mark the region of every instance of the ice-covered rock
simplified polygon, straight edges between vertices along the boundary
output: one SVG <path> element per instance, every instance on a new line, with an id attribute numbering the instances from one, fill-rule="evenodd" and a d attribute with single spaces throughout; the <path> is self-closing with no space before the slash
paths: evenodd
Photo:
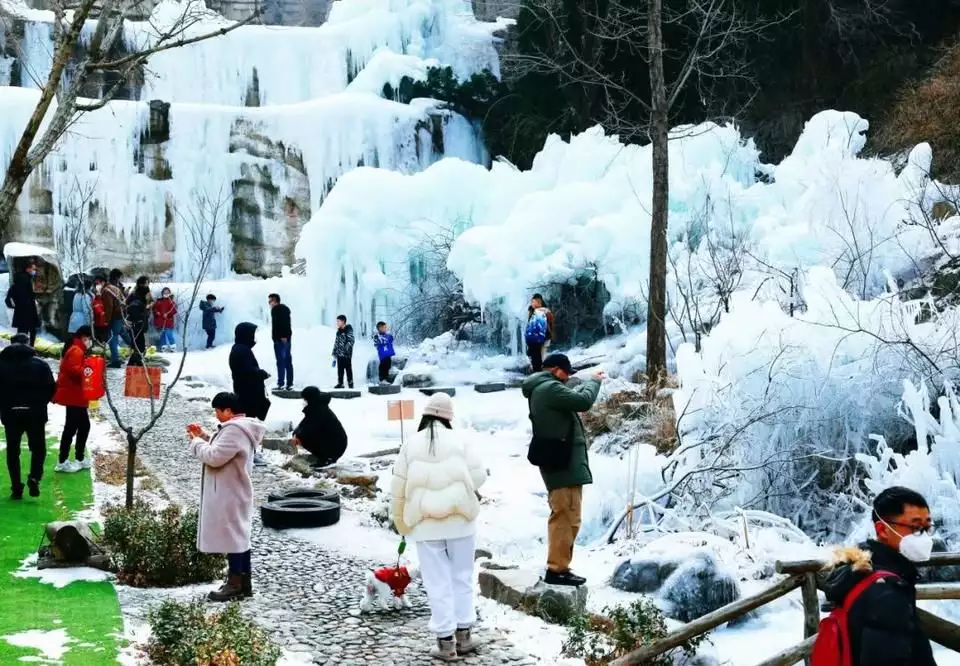
<path id="1" fill-rule="evenodd" d="M 432 386 L 434 382 L 432 375 L 425 373 L 404 373 L 401 377 L 402 386 L 408 388 L 426 388 Z"/>
<path id="2" fill-rule="evenodd" d="M 741 590 L 736 579 L 720 567 L 714 555 L 708 551 L 703 551 L 682 562 L 663 584 L 659 591 L 660 598 L 666 603 L 665 614 L 669 617 L 685 622 L 689 622 L 739 599 Z"/>
<path id="3" fill-rule="evenodd" d="M 611 580 L 611 586 L 620 590 L 636 593 L 651 593 L 659 590 L 672 573 L 678 569 L 679 562 L 670 560 L 664 561 L 653 559 L 634 559 L 621 562 L 617 567 Z"/>

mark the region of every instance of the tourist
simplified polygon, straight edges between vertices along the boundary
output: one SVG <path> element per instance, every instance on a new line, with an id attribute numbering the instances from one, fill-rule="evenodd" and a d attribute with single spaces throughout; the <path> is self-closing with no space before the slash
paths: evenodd
<path id="1" fill-rule="evenodd" d="M 88 409 L 89 403 L 84 394 L 84 359 L 93 342 L 91 327 L 82 325 L 75 333 L 61 360 L 54 402 L 66 407 L 66 417 L 60 443 L 59 462 L 55 468 L 57 472 L 73 473 L 83 469 L 91 469 L 91 460 L 85 456 L 86 444 L 90 429 Z M 74 462 L 69 461 L 70 448 L 75 437 Z"/>
<path id="2" fill-rule="evenodd" d="M 14 310 L 12 325 L 17 331 L 28 336 L 29 345 L 34 346 L 37 334 L 41 324 L 33 282 L 37 274 L 37 263 L 31 260 L 26 265 L 23 271 L 16 273 L 13 278 L 13 282 L 6 295 L 5 302 L 7 307 Z"/>
<path id="3" fill-rule="evenodd" d="M 160 333 L 158 344 L 161 352 L 176 352 L 176 344 L 174 330 L 176 325 L 177 307 L 176 303 L 169 288 L 165 287 L 161 291 L 161 296 L 152 306 L 154 321 L 154 326 Z"/>
<path id="4" fill-rule="evenodd" d="M 141 275 L 137 280 L 135 288 L 126 300 L 125 311 L 127 323 L 130 333 L 132 350 L 127 366 L 142 366 L 144 356 L 146 352 L 146 334 L 148 327 L 148 313 L 152 310 L 153 298 L 150 290 L 149 277 Z"/>
<path id="5" fill-rule="evenodd" d="M 88 285 L 83 281 L 82 276 L 78 276 L 81 278 L 74 293 L 72 301 L 72 310 L 68 322 L 67 332 L 71 335 L 82 326 L 93 326 L 92 297 Z"/>
<path id="6" fill-rule="evenodd" d="M 601 371 L 596 372 L 591 379 L 573 388 L 566 387 L 572 373 L 570 360 L 563 354 L 551 354 L 543 362 L 544 371 L 527 377 L 522 384 L 522 394 L 528 399 L 534 439 L 555 444 L 555 450 L 568 450 L 564 458 L 548 468 L 541 467 L 540 472 L 548 493 L 549 504 L 547 569 L 543 582 L 553 585 L 580 586 L 586 579 L 572 573 L 570 569 L 575 541 L 581 524 L 581 506 L 583 486 L 593 483 L 588 459 L 586 434 L 579 413 L 588 411 L 596 400 L 605 374 Z"/>
<path id="7" fill-rule="evenodd" d="M 336 360 L 338 381 L 335 388 L 340 389 L 344 388 L 344 377 L 345 375 L 350 389 L 354 388 L 354 384 L 352 364 L 352 356 L 355 342 L 355 338 L 352 325 L 348 324 L 346 316 L 341 314 L 337 318 L 337 328 L 333 350 L 333 355 Z"/>
<path id="8" fill-rule="evenodd" d="M 242 322 L 235 327 L 235 342 L 229 356 L 229 366 L 232 374 L 233 390 L 239 403 L 240 411 L 248 417 L 265 420 L 271 404 L 266 395 L 264 381 L 270 377 L 269 373 L 261 369 L 253 352 L 255 344 L 257 326 L 249 322 Z M 267 464 L 258 451 L 254 456 L 254 465 L 264 465 Z"/>
<path id="9" fill-rule="evenodd" d="M 415 543 L 423 582 L 431 612 L 428 628 L 437 638 L 430 656 L 450 662 L 472 651 L 471 628 L 476 620 L 474 601 L 475 524 L 481 508 L 476 491 L 486 479 L 486 473 L 467 434 L 452 430 L 453 401 L 446 393 L 436 393 L 428 399 L 416 434 L 402 446 L 394 466 L 391 484 L 391 517 L 399 533 Z"/>
<path id="10" fill-rule="evenodd" d="M 95 277 L 93 285 L 93 295 L 91 303 L 94 337 L 96 342 L 101 345 L 107 342 L 110 334 L 109 329 L 109 323 L 106 316 L 103 297 L 103 289 L 106 281 L 101 277 Z"/>
<path id="11" fill-rule="evenodd" d="M 304 402 L 303 413 L 304 417 L 294 431 L 292 439 L 294 444 L 307 450 L 317 459 L 316 466 L 326 466 L 335 463 L 344 453 L 347 447 L 347 435 L 340 421 L 330 407 L 331 396 L 321 392 L 315 385 L 303 388 L 302 395 Z"/>
<path id="12" fill-rule="evenodd" d="M 291 348 L 292 344 L 292 332 L 291 313 L 289 307 L 281 303 L 279 294 L 273 293 L 268 296 L 268 304 L 271 310 L 272 337 L 277 367 L 277 389 L 283 389 L 292 390 L 294 379 Z"/>
<path id="13" fill-rule="evenodd" d="M 525 340 L 527 347 L 527 354 L 531 362 L 532 372 L 537 373 L 543 369 L 543 360 L 552 338 L 554 323 L 554 315 L 545 305 L 542 295 L 538 293 L 533 295 L 528 310 L 528 319 L 525 331 Z"/>
<path id="14" fill-rule="evenodd" d="M 393 346 L 394 338 L 387 330 L 387 324 L 381 321 L 376 324 L 376 332 L 373 336 L 373 340 L 376 348 L 379 360 L 378 374 L 380 385 L 390 384 L 390 372 L 395 351 Z"/>
<path id="15" fill-rule="evenodd" d="M 217 432 L 211 435 L 195 422 L 186 427 L 191 453 L 203 463 L 203 471 L 197 539 L 197 549 L 204 553 L 226 553 L 228 562 L 228 577 L 219 590 L 208 593 L 208 599 L 219 603 L 253 597 L 251 574 L 251 529 L 254 500 L 251 476 L 251 466 L 256 445 L 262 440 L 265 429 L 262 423 L 246 417 L 236 395 L 222 391 L 214 397 L 211 403 L 219 425 Z"/>
<path id="16" fill-rule="evenodd" d="M 202 327 L 207 336 L 206 349 L 210 349 L 214 347 L 214 341 L 216 333 L 217 325 L 215 314 L 223 312 L 224 308 L 216 306 L 217 297 L 211 293 L 206 296 L 205 300 L 200 302 L 199 307 L 202 313 Z"/>
<path id="17" fill-rule="evenodd" d="M 29 344 L 28 335 L 18 333 L 12 337 L 12 344 L 0 351 L 0 385 L 3 389 L 0 393 L 0 419 L 5 431 L 7 467 L 11 484 L 11 499 L 18 500 L 22 499 L 24 487 L 22 480 L 20 461 L 21 439 L 26 434 L 30 458 L 27 486 L 31 497 L 39 497 L 39 485 L 42 478 L 46 454 L 45 427 L 48 418 L 47 405 L 53 397 L 56 385 L 50 367 L 42 360 L 36 357 L 36 352 Z"/>
<path id="18" fill-rule="evenodd" d="M 918 622 L 916 602 L 916 585 L 919 579 L 917 563 L 929 561 L 933 546 L 933 521 L 928 504 L 922 495 L 905 487 L 890 487 L 878 494 L 873 503 L 872 520 L 875 537 L 856 548 L 841 549 L 835 553 L 825 585 L 826 599 L 840 607 L 858 584 L 872 578 L 847 607 L 847 633 L 850 649 L 850 663 L 859 666 L 935 666 L 931 645 Z M 879 571 L 890 575 L 878 576 Z"/>
<path id="19" fill-rule="evenodd" d="M 105 318 L 108 323 L 109 331 L 110 362 L 108 368 L 122 368 L 119 347 L 124 325 L 124 310 L 125 294 L 123 286 L 120 281 L 123 276 L 122 272 L 115 268 L 110 271 L 108 283 L 103 287 L 102 296 Z"/>

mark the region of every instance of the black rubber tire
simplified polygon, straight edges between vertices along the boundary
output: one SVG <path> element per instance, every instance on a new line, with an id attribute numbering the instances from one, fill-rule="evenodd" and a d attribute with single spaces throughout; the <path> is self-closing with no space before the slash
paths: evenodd
<path id="1" fill-rule="evenodd" d="M 267 502 L 261 505 L 261 517 L 264 527 L 278 529 L 326 527 L 336 524 L 340 519 L 340 505 L 336 503 L 306 498 L 298 499 L 283 499 L 273 502 Z"/>
<path id="2" fill-rule="evenodd" d="M 302 488 L 293 490 L 270 493 L 268 496 L 268 502 L 274 502 L 284 499 L 299 499 L 308 498 L 340 504 L 340 494 L 335 490 L 328 490 L 312 488 Z"/>

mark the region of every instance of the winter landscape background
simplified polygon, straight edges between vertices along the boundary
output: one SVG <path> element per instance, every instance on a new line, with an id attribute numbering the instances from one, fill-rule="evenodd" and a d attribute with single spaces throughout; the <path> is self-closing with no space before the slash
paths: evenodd
<path id="1" fill-rule="evenodd" d="M 421 96 L 442 66 L 459 82 L 519 75 L 502 66 L 523 47 L 516 6 L 445 0 L 336 0 L 331 3 L 275 3 L 266 19 L 215 39 L 159 53 L 113 102 L 80 118 L 28 180 L 4 238 L 56 248 L 64 274 L 113 265 L 187 295 L 199 270 L 198 218 L 214 225 L 212 260 L 200 293 L 217 293 L 222 344 L 241 320 L 261 325 L 260 364 L 273 369 L 266 294 L 279 292 L 294 314 L 293 356 L 298 385 L 330 386 L 334 318 L 345 313 L 359 334 L 354 366 L 361 378 L 374 351 L 368 340 L 378 319 L 392 323 L 407 363 L 396 380 L 406 385 L 458 386 L 458 423 L 486 454 L 491 473 L 479 542 L 499 562 L 541 567 L 547 507 L 539 476 L 524 460 L 529 433 L 526 404 L 516 390 L 475 396 L 469 384 L 516 380 L 527 370 L 520 331 L 531 293 L 541 291 L 558 316 L 558 341 L 576 363 L 606 371 L 591 457 L 596 483 L 585 490 L 583 531 L 574 565 L 591 580 L 590 609 L 635 598 L 609 582 L 624 559 L 686 562 L 706 552 L 710 576 L 729 581 L 743 596 L 770 584 L 776 559 L 801 559 L 867 536 L 870 498 L 889 484 L 913 487 L 930 500 L 943 550 L 960 549 L 960 402 L 955 391 L 959 363 L 956 265 L 960 250 L 960 187 L 949 137 L 902 132 L 899 146 L 890 138 L 906 113 L 893 98 L 878 140 L 866 115 L 882 106 L 876 94 L 861 106 L 852 92 L 821 95 L 841 104 L 797 105 L 808 114 L 778 134 L 770 130 L 775 93 L 768 90 L 740 116 L 682 99 L 669 142 L 668 362 L 672 381 L 651 403 L 631 412 L 644 382 L 653 164 L 648 142 L 593 122 L 548 124 L 509 160 L 488 133 L 500 110 L 472 117 L 464 104 Z M 0 165 L 7 165 L 50 71 L 55 15 L 41 3 L 0 0 Z M 703 653 L 735 665 L 756 662 L 803 638 L 799 595 L 790 595 L 736 627 L 715 632 Z M 136 48 L 189 12 L 198 17 L 185 34 L 198 34 L 241 18 L 244 3 L 162 0 L 125 25 L 121 50 Z M 373 518 L 375 502 L 353 504 L 341 527 L 296 535 L 329 549 L 389 562 L 396 537 Z M 350 435 L 349 457 L 385 449 L 397 443 L 396 425 L 384 420 L 382 399 L 367 396 L 335 406 Z M 485 613 L 545 663 L 561 663 L 559 629 L 498 611 L 491 603 Z M 230 384 L 224 346 L 187 355 L 183 399 L 207 397 Z M 936 30 L 897 5 L 890 17 L 913 26 L 915 44 L 940 44 Z M 276 400 L 270 420 L 297 420 L 300 402 Z M 193 315 L 184 339 L 193 350 L 206 338 Z M 947 618 L 960 618 L 955 602 L 927 602 Z M 906 37 L 896 30 L 889 49 L 900 54 Z M 879 74 L 864 64 L 857 84 Z M 860 35 L 839 42 L 867 50 Z M 669 610 L 669 590 L 652 594 Z M 771 74 L 755 63 L 756 81 Z M 784 2 L 782 21 L 796 19 Z M 936 67 L 950 67 L 952 51 Z"/>

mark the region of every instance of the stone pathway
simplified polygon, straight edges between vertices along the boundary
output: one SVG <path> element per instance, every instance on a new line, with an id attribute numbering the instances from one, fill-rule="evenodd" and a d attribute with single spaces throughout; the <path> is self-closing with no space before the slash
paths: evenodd
<path id="1" fill-rule="evenodd" d="M 272 633 L 281 646 L 291 651 L 312 653 L 315 664 L 398 666 L 416 666 L 440 663 L 425 656 L 431 639 L 425 625 L 429 614 L 424 595 L 418 589 L 411 593 L 413 609 L 401 612 L 359 616 L 357 608 L 365 572 L 385 563 L 360 560 L 262 527 L 256 514 L 253 530 L 253 566 L 255 597 L 243 603 L 244 611 Z M 175 502 L 194 507 L 199 501 L 200 480 L 199 463 L 189 455 L 183 433 L 186 423 L 210 418 L 209 402 L 190 401 L 172 392 L 164 417 L 140 443 L 139 456 Z M 457 663 L 480 666 L 507 664 L 525 666 L 542 663 L 538 658 L 517 650 L 501 632 L 484 628 L 482 618 L 474 633 L 479 641 L 491 640 L 480 653 L 461 659 Z M 132 617 L 144 617 L 147 605 L 157 600 L 159 591 L 118 587 L 123 612 Z M 287 474 L 270 466 L 254 470 L 254 486 L 258 502 L 265 500 L 267 492 L 291 483 Z M 147 400 L 121 400 L 121 414 L 136 424 L 144 423 L 150 407 Z M 123 373 L 111 370 L 109 377 L 114 395 L 123 395 Z M 101 411 L 114 422 L 104 398 Z"/>

